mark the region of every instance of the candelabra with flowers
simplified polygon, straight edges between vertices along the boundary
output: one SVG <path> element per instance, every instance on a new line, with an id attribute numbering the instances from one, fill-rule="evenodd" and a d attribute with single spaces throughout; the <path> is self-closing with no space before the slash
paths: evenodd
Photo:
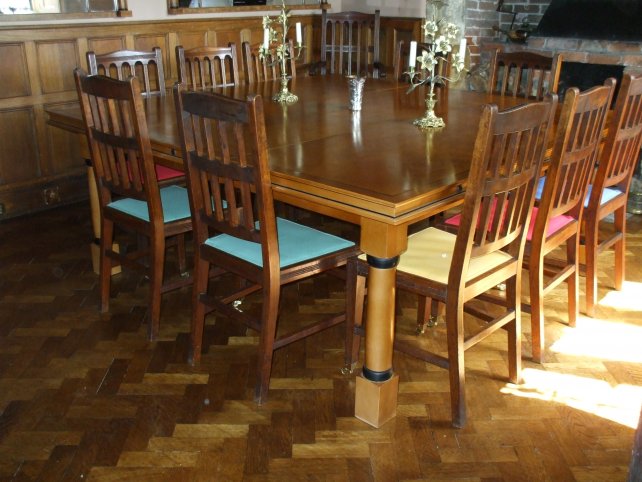
<path id="1" fill-rule="evenodd" d="M 268 16 L 263 17 L 264 40 L 259 49 L 259 58 L 271 65 L 280 64 L 281 74 L 281 90 L 271 98 L 272 100 L 282 103 L 297 103 L 298 97 L 289 91 L 288 86 L 289 77 L 287 73 L 287 62 L 293 58 L 298 59 L 303 51 L 301 22 L 295 24 L 296 39 L 295 52 L 290 51 L 290 45 L 287 39 L 287 34 L 289 29 L 288 20 L 290 14 L 285 5 L 284 0 L 282 0 L 282 6 L 281 11 L 277 18 L 273 19 Z M 276 23 L 280 24 L 280 33 L 272 26 Z"/>
<path id="2" fill-rule="evenodd" d="M 435 85 L 458 81 L 465 68 L 466 38 L 462 37 L 459 44 L 459 51 L 449 58 L 460 29 L 454 24 L 441 17 L 440 12 L 443 2 L 436 0 L 433 3 L 432 15 L 424 24 L 424 33 L 428 47 L 422 51 L 421 56 L 417 56 L 417 42 L 413 41 L 410 45 L 409 66 L 409 72 L 407 72 L 411 86 L 408 93 L 421 85 L 429 84 L 429 90 L 426 97 L 426 111 L 423 117 L 415 120 L 413 124 L 423 129 L 445 127 L 445 121 L 436 115 L 434 109 L 437 102 L 435 98 Z M 444 72 L 450 62 L 455 73 L 454 76 L 443 75 L 437 72 Z M 416 70 L 417 60 L 421 66 Z"/>

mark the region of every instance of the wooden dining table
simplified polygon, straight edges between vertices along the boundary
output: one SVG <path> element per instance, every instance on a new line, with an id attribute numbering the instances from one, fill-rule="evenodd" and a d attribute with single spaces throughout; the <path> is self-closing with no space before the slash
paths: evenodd
<path id="1" fill-rule="evenodd" d="M 422 86 L 408 93 L 408 84 L 378 79 L 366 79 L 361 111 L 349 111 L 348 80 L 338 76 L 301 76 L 290 80 L 289 90 L 298 96 L 298 103 L 282 104 L 270 100 L 280 87 L 279 81 L 248 84 L 217 90 L 238 99 L 253 94 L 263 95 L 274 198 L 295 206 L 360 225 L 360 248 L 368 255 L 369 271 L 365 358 L 361 374 L 356 378 L 355 416 L 376 428 L 396 415 L 398 377 L 393 370 L 393 350 L 396 265 L 407 244 L 409 226 L 457 205 L 462 201 L 483 103 L 495 103 L 502 109 L 516 105 L 524 100 L 456 89 L 445 89 L 439 96 L 435 112 L 444 118 L 446 127 L 423 131 L 411 123 L 425 112 L 425 91 Z M 156 162 L 178 169 L 183 169 L 172 93 L 145 99 L 148 128 Z M 47 108 L 49 124 L 84 135 L 79 106 L 68 105 Z"/>

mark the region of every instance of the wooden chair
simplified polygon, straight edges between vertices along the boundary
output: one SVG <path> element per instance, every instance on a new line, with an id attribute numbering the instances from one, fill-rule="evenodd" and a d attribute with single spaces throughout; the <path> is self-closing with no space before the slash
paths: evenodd
<path id="1" fill-rule="evenodd" d="M 380 11 L 376 10 L 374 14 L 370 14 L 351 11 L 347 12 L 329 13 L 324 9 L 322 13 L 321 36 L 321 73 L 325 75 L 327 71 L 346 75 L 369 76 L 379 78 L 383 74 L 380 63 Z"/>
<path id="2" fill-rule="evenodd" d="M 130 75 L 135 75 L 146 89 L 140 94 L 144 97 L 154 96 L 158 95 L 162 96 L 166 95 L 162 50 L 156 46 L 150 52 L 124 50 L 98 55 L 91 51 L 86 54 L 89 72 L 92 75 L 100 74 L 120 80 L 124 80 Z M 155 165 L 158 181 L 174 182 L 183 178 L 183 172 L 161 165 Z"/>
<path id="3" fill-rule="evenodd" d="M 154 47 L 151 52 L 141 51 L 122 50 L 103 54 L 97 54 L 91 50 L 86 53 L 89 73 L 93 75 L 100 74 L 120 80 L 124 80 L 130 75 L 137 76 L 144 87 L 142 96 L 162 95 L 166 93 L 162 52 L 160 48 Z"/>
<path id="4" fill-rule="evenodd" d="M 540 180 L 536 197 L 538 204 L 533 211 L 533 221 L 527 237 L 525 262 L 528 266 L 530 298 L 530 304 L 524 304 L 526 310 L 531 313 L 532 359 L 539 363 L 543 360 L 544 340 L 544 296 L 565 280 L 568 288 L 568 326 L 575 326 L 579 304 L 578 281 L 578 255 L 581 221 L 587 189 L 597 162 L 606 119 L 614 92 L 615 80 L 611 78 L 606 80 L 603 86 L 598 86 L 580 93 L 576 87 L 566 90 L 564 102 L 559 121 L 552 156 L 545 178 Z"/>
<path id="5" fill-rule="evenodd" d="M 191 278 L 183 278 L 176 281 L 164 281 L 165 248 L 170 244 L 176 244 L 180 271 L 186 272 L 183 235 L 191 231 L 191 218 L 187 189 L 176 185 L 159 188 L 154 168 L 154 163 L 138 79 L 134 76 L 122 81 L 100 75 L 88 76 L 78 68 L 74 73 L 97 187 L 100 210 L 101 237 L 100 252 L 100 296 L 102 313 L 109 310 L 110 287 L 112 266 L 117 264 L 141 270 L 148 274 L 150 282 L 149 320 L 148 333 L 150 340 L 158 335 L 161 306 L 161 294 L 191 284 Z M 149 248 L 130 252 L 119 252 L 113 249 L 115 226 L 149 238 Z"/>
<path id="6" fill-rule="evenodd" d="M 202 46 L 189 49 L 185 49 L 180 45 L 176 47 L 176 53 L 179 77 L 179 82 L 184 83 L 191 89 L 200 89 L 214 87 L 223 87 L 236 85 L 240 82 L 236 47 L 234 43 L 229 43 L 227 47 L 216 47 Z"/>
<path id="7" fill-rule="evenodd" d="M 242 44 L 244 71 L 246 81 L 250 83 L 277 79 L 281 79 L 281 62 L 276 62 L 270 66 L 264 59 L 259 58 L 259 48 L 251 46 L 250 42 L 243 42 Z M 286 63 L 287 76 L 296 77 L 296 60 L 292 56 Z M 289 52 L 294 52 L 294 44 L 292 40 L 288 40 Z"/>
<path id="8" fill-rule="evenodd" d="M 561 68 L 561 59 L 559 55 L 550 57 L 532 52 L 523 51 L 515 52 L 505 52 L 495 48 L 491 53 L 489 73 L 490 74 L 488 87 L 490 92 L 517 97 L 532 98 L 541 100 L 547 93 L 556 92 Z"/>
<path id="9" fill-rule="evenodd" d="M 396 287 L 445 303 L 447 356 L 436 352 L 428 341 L 416 336 L 395 335 L 395 349 L 447 369 L 450 376 L 452 422 L 455 427 L 464 427 L 466 420 L 464 352 L 503 326 L 508 332 L 508 350 L 509 380 L 519 382 L 521 367 L 521 322 L 520 303 L 522 263 L 525 237 L 533 206 L 536 181 L 539 175 L 547 145 L 548 130 L 552 127 L 557 100 L 551 97 L 548 101 L 523 105 L 499 113 L 496 105 L 485 105 L 480 122 L 466 190 L 460 227 L 456 235 L 432 226 L 409 236 L 407 251 L 401 255 L 397 268 Z M 479 310 L 469 311 L 484 322 L 464 331 L 464 307 L 475 298 L 502 282 L 507 283 L 507 309 L 494 311 L 495 315 Z M 355 335 L 352 361 L 357 358 L 367 264 L 360 262 L 358 266 L 359 276 L 355 291 Z"/>
<path id="10" fill-rule="evenodd" d="M 614 247 L 615 257 L 614 285 L 616 290 L 621 290 L 625 276 L 626 211 L 630 186 L 636 164 L 639 159 L 642 139 L 642 76 L 638 75 L 625 74 L 622 80 L 613 113 L 608 125 L 608 132 L 594 180 L 589 188 L 589 193 L 583 216 L 583 225 L 585 253 L 586 291 L 586 314 L 594 317 L 594 308 L 597 301 L 597 260 L 599 254 L 610 247 Z M 602 231 L 602 240 L 599 235 L 601 222 L 610 214 L 614 215 L 613 227 Z"/>
<path id="11" fill-rule="evenodd" d="M 395 47 L 394 60 L 394 79 L 397 80 L 408 81 L 408 76 L 403 72 L 407 72 L 409 68 L 409 57 L 410 45 L 405 44 L 403 40 L 400 40 Z M 441 62 L 438 65 L 438 74 L 444 76 L 448 76 L 449 72 L 449 67 L 452 57 L 449 53 L 446 59 L 447 63 Z M 428 50 L 431 48 L 431 44 L 422 42 L 417 42 L 417 56 L 420 56 L 423 50 Z"/>
<path id="12" fill-rule="evenodd" d="M 346 321 L 346 313 L 333 314 L 302 327 L 281 327 L 277 335 L 281 286 L 349 264 L 347 283 L 354 282 L 356 275 L 356 255 L 360 252 L 354 243 L 275 216 L 268 157 L 262 98 L 254 95 L 244 101 L 209 92 L 184 91 L 179 83 L 175 88 L 175 100 L 184 159 L 187 169 L 193 213 L 195 248 L 195 278 L 190 346 L 190 357 L 193 364 L 200 360 L 205 315 L 214 310 L 259 332 L 258 362 L 255 398 L 260 404 L 267 399 L 273 354 L 276 349 Z M 234 274 L 247 282 L 239 292 L 219 298 L 208 294 L 208 277 L 212 271 Z M 230 302 L 262 289 L 263 306 L 259 317 L 231 308 Z M 348 321 L 346 328 L 346 361 L 349 357 L 353 324 Z"/>

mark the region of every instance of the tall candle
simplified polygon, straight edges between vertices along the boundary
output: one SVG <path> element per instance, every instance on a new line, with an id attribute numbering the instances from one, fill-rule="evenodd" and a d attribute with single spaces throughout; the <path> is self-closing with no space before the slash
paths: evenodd
<path id="1" fill-rule="evenodd" d="M 411 41 L 410 45 L 409 62 L 409 67 L 414 68 L 416 64 L 417 52 L 417 42 L 415 41 Z"/>
<path id="2" fill-rule="evenodd" d="M 264 31 L 264 38 L 263 43 L 264 49 L 268 49 L 269 47 L 269 37 L 270 37 L 268 28 L 265 28 Z"/>
<path id="3" fill-rule="evenodd" d="M 301 24 L 302 23 L 298 22 L 296 24 L 296 41 L 298 45 L 301 45 L 302 43 L 302 29 Z"/>
<path id="4" fill-rule="evenodd" d="M 466 45 L 467 41 L 465 37 L 462 37 L 461 41 L 460 42 L 459 54 L 462 59 L 465 57 Z"/>

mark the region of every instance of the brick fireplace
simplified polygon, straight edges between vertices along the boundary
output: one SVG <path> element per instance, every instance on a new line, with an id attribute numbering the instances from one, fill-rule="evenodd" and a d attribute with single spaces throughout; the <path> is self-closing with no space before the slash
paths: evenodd
<path id="1" fill-rule="evenodd" d="M 626 68 L 642 68 L 642 23 L 638 26 L 639 38 L 635 39 L 593 38 L 581 32 L 575 37 L 540 34 L 535 31 L 524 43 L 511 42 L 506 34 L 498 32 L 495 28 L 505 32 L 522 25 L 526 25 L 533 30 L 537 27 L 551 4 L 551 0 L 518 0 L 502 2 L 502 11 L 511 13 L 498 12 L 499 1 L 495 0 L 466 0 L 466 11 L 465 16 L 466 34 L 473 46 L 471 61 L 472 66 L 483 64 L 484 59 L 480 57 L 480 49 L 487 47 L 501 47 L 507 50 L 518 50 L 525 49 L 537 51 L 552 55 L 558 52 L 569 52 L 567 59 L 573 62 L 602 65 L 617 65 Z M 616 2 L 627 0 L 612 0 Z"/>

